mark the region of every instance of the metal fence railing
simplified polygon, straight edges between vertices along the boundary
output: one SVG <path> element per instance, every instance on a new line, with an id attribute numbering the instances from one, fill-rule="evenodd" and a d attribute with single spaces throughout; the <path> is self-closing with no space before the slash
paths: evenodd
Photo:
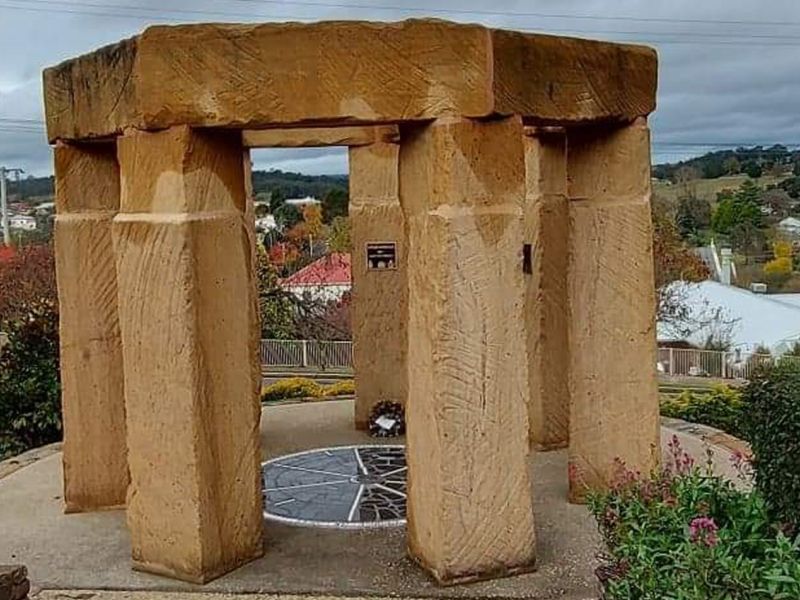
<path id="1" fill-rule="evenodd" d="M 737 352 L 728 352 L 709 350 L 673 348 L 658 348 L 658 372 L 664 375 L 746 380 L 750 378 L 755 368 L 761 365 L 772 363 L 776 359 L 772 355 Z M 279 367 L 348 369 L 353 367 L 352 341 L 287 340 L 262 339 L 260 349 L 262 368 Z M 781 360 L 795 360 L 800 362 L 800 357 L 784 356 Z"/>
<path id="2" fill-rule="evenodd" d="M 262 367 L 304 367 L 331 368 L 351 368 L 353 363 L 352 358 L 352 342 L 348 341 L 289 340 L 265 339 L 261 340 L 260 353 Z"/>
<path id="3" fill-rule="evenodd" d="M 672 348 L 658 348 L 658 371 L 663 374 L 678 376 L 707 377 L 726 379 L 749 379 L 757 367 L 772 364 L 776 359 L 773 355 L 765 354 L 746 353 L 738 351 L 731 352 L 708 350 Z M 780 360 L 795 360 L 800 362 L 800 357 L 784 356 Z"/>

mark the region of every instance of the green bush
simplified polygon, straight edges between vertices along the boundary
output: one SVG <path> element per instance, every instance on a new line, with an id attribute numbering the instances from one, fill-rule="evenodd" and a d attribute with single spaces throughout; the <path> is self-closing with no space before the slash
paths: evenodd
<path id="1" fill-rule="evenodd" d="M 326 397 L 348 395 L 346 396 L 355 395 L 355 385 L 353 380 L 344 380 L 323 387 L 322 395 Z"/>
<path id="2" fill-rule="evenodd" d="M 308 398 L 319 398 L 322 394 L 322 387 L 311 379 L 299 377 L 294 377 L 280 380 L 262 389 L 261 401 L 266 403 L 289 399 Z"/>
<path id="3" fill-rule="evenodd" d="M 800 524 L 800 366 L 796 361 L 780 360 L 776 365 L 759 370 L 745 388 L 743 396 L 747 408 L 745 412 L 745 425 L 754 456 L 755 478 L 756 486 L 767 502 L 774 517 L 796 530 Z"/>
<path id="4" fill-rule="evenodd" d="M 0 354 L 0 459 L 45 444 L 61 440 L 61 418 L 57 316 L 51 312 L 33 315 L 26 321 L 19 321 L 8 327 L 9 341 Z"/>
<path id="5" fill-rule="evenodd" d="M 661 402 L 661 412 L 663 416 L 678 418 L 691 422 L 702 424 L 722 430 L 740 438 L 746 438 L 746 432 L 743 426 L 743 404 L 741 391 L 722 384 L 714 385 L 709 392 L 698 392 L 690 390 L 686 390 L 676 397 L 666 399 Z"/>
<path id="6" fill-rule="evenodd" d="M 589 506 L 607 547 L 597 572 L 608 600 L 653 600 L 665 598 L 678 600 L 725 599 L 761 600 L 800 597 L 800 540 L 793 540 L 773 525 L 766 503 L 759 492 L 737 490 L 732 483 L 694 466 L 692 459 L 680 449 L 677 438 L 670 443 L 671 459 L 664 470 L 644 479 L 620 466 L 620 475 L 609 493 L 589 496 Z"/>

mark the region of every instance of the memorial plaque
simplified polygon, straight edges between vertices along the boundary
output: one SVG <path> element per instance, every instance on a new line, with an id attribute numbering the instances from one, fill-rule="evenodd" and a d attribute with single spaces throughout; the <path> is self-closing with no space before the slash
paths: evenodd
<path id="1" fill-rule="evenodd" d="M 397 254 L 395 242 L 368 242 L 366 246 L 367 266 L 368 270 L 392 270 L 397 269 Z"/>

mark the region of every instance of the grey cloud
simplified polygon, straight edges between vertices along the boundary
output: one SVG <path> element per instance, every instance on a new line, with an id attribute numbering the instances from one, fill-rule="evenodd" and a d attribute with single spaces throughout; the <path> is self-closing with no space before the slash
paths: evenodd
<path id="1" fill-rule="evenodd" d="M 672 146 L 676 141 L 693 143 L 762 141 L 800 144 L 800 121 L 796 105 L 800 92 L 797 58 L 800 53 L 800 26 L 675 23 L 625 21 L 431 12 L 430 16 L 511 28 L 630 42 L 650 42 L 659 51 L 660 65 L 658 109 L 651 119 L 655 160 L 673 160 L 704 149 Z M 425 16 L 419 11 L 379 10 L 378 6 L 429 6 L 429 10 L 441 9 L 607 16 L 620 15 L 647 18 L 662 18 L 800 22 L 800 4 L 795 0 L 773 0 L 768 3 L 749 0 L 675 0 L 655 3 L 649 0 L 501 0 L 488 3 L 478 0 L 439 0 L 434 5 L 417 0 L 320 0 L 336 3 L 371 4 L 369 9 L 309 6 L 253 2 L 248 0 L 128 0 L 120 5 L 140 7 L 141 11 L 106 8 L 72 8 L 92 12 L 137 14 L 141 17 L 118 18 L 49 12 L 46 6 L 13 2 L 19 6 L 46 10 L 14 10 L 0 6 L 0 118 L 42 119 L 40 74 L 43 67 L 139 32 L 158 14 L 168 17 L 165 21 L 254 21 L 347 18 L 386 20 Z M 314 173 L 346 171 L 346 153 L 338 149 L 260 151 L 254 158 L 256 168 L 276 168 Z M 43 175 L 51 172 L 51 153 L 42 135 L 24 132 L 11 132 L 0 123 L 0 165 L 20 166 L 32 173 Z M 753 38 L 747 36 L 786 36 L 795 39 Z M 119 0 L 94 0 L 98 4 L 110 5 Z"/>

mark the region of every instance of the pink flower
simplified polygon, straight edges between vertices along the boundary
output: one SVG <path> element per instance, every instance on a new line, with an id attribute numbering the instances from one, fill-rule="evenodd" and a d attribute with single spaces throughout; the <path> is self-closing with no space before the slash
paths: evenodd
<path id="1" fill-rule="evenodd" d="M 708 547 L 714 547 L 719 541 L 717 536 L 718 528 L 713 518 L 703 516 L 694 518 L 689 525 L 689 537 L 691 542 L 702 544 Z"/>

